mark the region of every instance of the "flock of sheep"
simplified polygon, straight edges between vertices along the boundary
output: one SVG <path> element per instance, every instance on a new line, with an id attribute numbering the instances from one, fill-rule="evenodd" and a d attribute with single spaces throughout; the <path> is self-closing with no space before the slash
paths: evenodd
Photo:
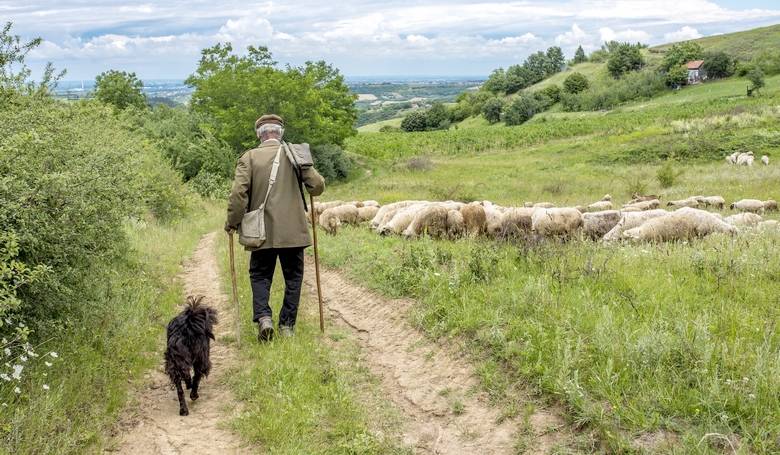
<path id="1" fill-rule="evenodd" d="M 502 239 L 538 237 L 567 239 L 580 235 L 595 240 L 675 241 L 703 237 L 713 233 L 734 234 L 745 228 L 780 229 L 777 220 L 764 220 L 761 215 L 766 212 L 779 210 L 775 200 L 744 199 L 731 204 L 730 208 L 741 213 L 725 217 L 701 208 L 724 209 L 726 200 L 719 196 L 693 196 L 682 200 L 670 201 L 665 205 L 673 210 L 662 209 L 659 196 L 636 196 L 618 210 L 614 209 L 611 196 L 605 195 L 601 200 L 585 206 L 557 207 L 550 203 L 527 203 L 522 207 L 504 207 L 485 201 L 466 203 L 452 201 L 436 202 L 409 200 L 392 203 L 382 206 L 376 201 L 335 201 L 315 204 L 313 208 L 320 224 L 327 233 L 336 234 L 341 225 L 355 225 L 366 223 L 379 235 L 400 235 L 409 239 L 424 235 L 436 238 L 454 238 L 485 236 Z"/>
<path id="2" fill-rule="evenodd" d="M 752 166 L 754 162 L 754 157 L 753 152 L 735 152 L 725 157 L 727 163 L 734 165 L 745 166 Z M 761 155 L 761 162 L 765 165 L 769 165 L 769 157 L 766 155 Z"/>

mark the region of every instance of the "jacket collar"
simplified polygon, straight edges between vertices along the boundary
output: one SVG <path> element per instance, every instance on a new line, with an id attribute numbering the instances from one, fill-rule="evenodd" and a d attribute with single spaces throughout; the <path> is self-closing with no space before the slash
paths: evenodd
<path id="1" fill-rule="evenodd" d="M 281 143 L 279 140 L 275 139 L 269 139 L 265 141 L 263 141 L 260 145 L 260 146 L 277 145 L 277 146 L 281 144 Z"/>

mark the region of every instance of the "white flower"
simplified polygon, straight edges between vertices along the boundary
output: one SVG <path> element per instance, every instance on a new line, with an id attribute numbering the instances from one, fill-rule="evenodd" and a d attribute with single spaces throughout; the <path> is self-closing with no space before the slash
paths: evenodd
<path id="1" fill-rule="evenodd" d="M 21 354 L 20 359 L 22 362 L 26 362 L 28 359 L 28 357 L 24 355 L 22 355 Z"/>
<path id="2" fill-rule="evenodd" d="M 21 379 L 21 374 L 24 368 L 22 365 L 13 365 L 13 370 L 12 377 L 17 380 Z"/>
<path id="3" fill-rule="evenodd" d="M 58 354 L 55 352 L 53 351 L 49 353 L 50 356 L 54 358 L 58 358 Z"/>
<path id="4" fill-rule="evenodd" d="M 751 392 L 748 396 L 749 399 L 754 400 L 756 397 L 756 395 L 752 393 Z"/>
<path id="5" fill-rule="evenodd" d="M 42 387 L 45 390 L 49 390 L 50 388 L 47 384 L 43 384 Z"/>
<path id="6" fill-rule="evenodd" d="M 0 374 L 0 379 L 4 380 L 5 381 L 10 381 L 11 379 L 11 378 L 8 374 L 4 373 Z"/>
<path id="7" fill-rule="evenodd" d="M 47 367 L 51 367 L 52 365 L 52 363 L 47 361 L 44 362 Z"/>
<path id="8" fill-rule="evenodd" d="M 4 339 L 3 337 L 1 341 L 0 339 L 0 341 L 2 344 L 6 344 L 8 343 L 6 338 L 4 336 Z"/>
<path id="9" fill-rule="evenodd" d="M 19 387 L 15 387 L 14 389 L 14 393 L 19 394 L 21 393 L 21 391 Z"/>
<path id="10" fill-rule="evenodd" d="M 6 347 L 5 349 L 4 347 L 4 352 L 6 356 L 10 356 L 11 355 L 11 351 L 10 348 Z"/>
<path id="11" fill-rule="evenodd" d="M 2 407 L 7 407 L 8 406 L 7 403 L 2 403 Z"/>

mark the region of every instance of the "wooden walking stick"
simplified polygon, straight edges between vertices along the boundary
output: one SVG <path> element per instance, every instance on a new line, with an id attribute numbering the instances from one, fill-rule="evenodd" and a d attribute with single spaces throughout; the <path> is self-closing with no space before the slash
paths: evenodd
<path id="1" fill-rule="evenodd" d="M 237 282 L 235 266 L 234 241 L 233 242 L 234 236 L 232 232 L 228 233 L 229 241 L 229 251 L 230 267 L 232 286 L 232 294 L 235 308 L 236 322 L 235 320 L 237 346 L 240 348 L 240 307 L 238 297 Z"/>
<path id="2" fill-rule="evenodd" d="M 314 197 L 310 195 L 310 208 L 314 250 L 315 264 L 315 269 L 317 290 L 319 307 L 320 327 L 321 332 L 324 333 L 324 319 L 323 302 L 321 289 L 319 260 L 317 239 L 316 220 L 314 206 Z"/>

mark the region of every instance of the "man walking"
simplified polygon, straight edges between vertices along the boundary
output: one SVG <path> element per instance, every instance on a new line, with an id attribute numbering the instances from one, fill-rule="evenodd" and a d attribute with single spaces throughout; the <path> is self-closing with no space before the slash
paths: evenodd
<path id="1" fill-rule="evenodd" d="M 278 257 L 285 281 L 285 294 L 279 318 L 279 333 L 283 336 L 293 336 L 296 321 L 304 269 L 304 249 L 311 245 L 304 206 L 303 185 L 312 196 L 319 196 L 324 190 L 324 178 L 309 164 L 298 165 L 294 152 L 283 146 L 284 123 L 281 117 L 271 114 L 260 117 L 255 124 L 256 133 L 261 142 L 259 147 L 245 152 L 238 161 L 227 211 L 226 231 L 231 233 L 237 230 L 245 214 L 258 209 L 267 198 L 264 208 L 265 240 L 258 248 L 245 247 L 251 254 L 249 273 L 253 295 L 253 321 L 258 324 L 258 341 L 267 341 L 272 339 L 274 332 L 271 308 L 269 302 L 272 281 Z M 272 170 L 277 159 L 278 165 L 274 181 Z M 291 147 L 302 147 L 308 151 L 307 143 L 300 146 L 287 144 Z"/>

